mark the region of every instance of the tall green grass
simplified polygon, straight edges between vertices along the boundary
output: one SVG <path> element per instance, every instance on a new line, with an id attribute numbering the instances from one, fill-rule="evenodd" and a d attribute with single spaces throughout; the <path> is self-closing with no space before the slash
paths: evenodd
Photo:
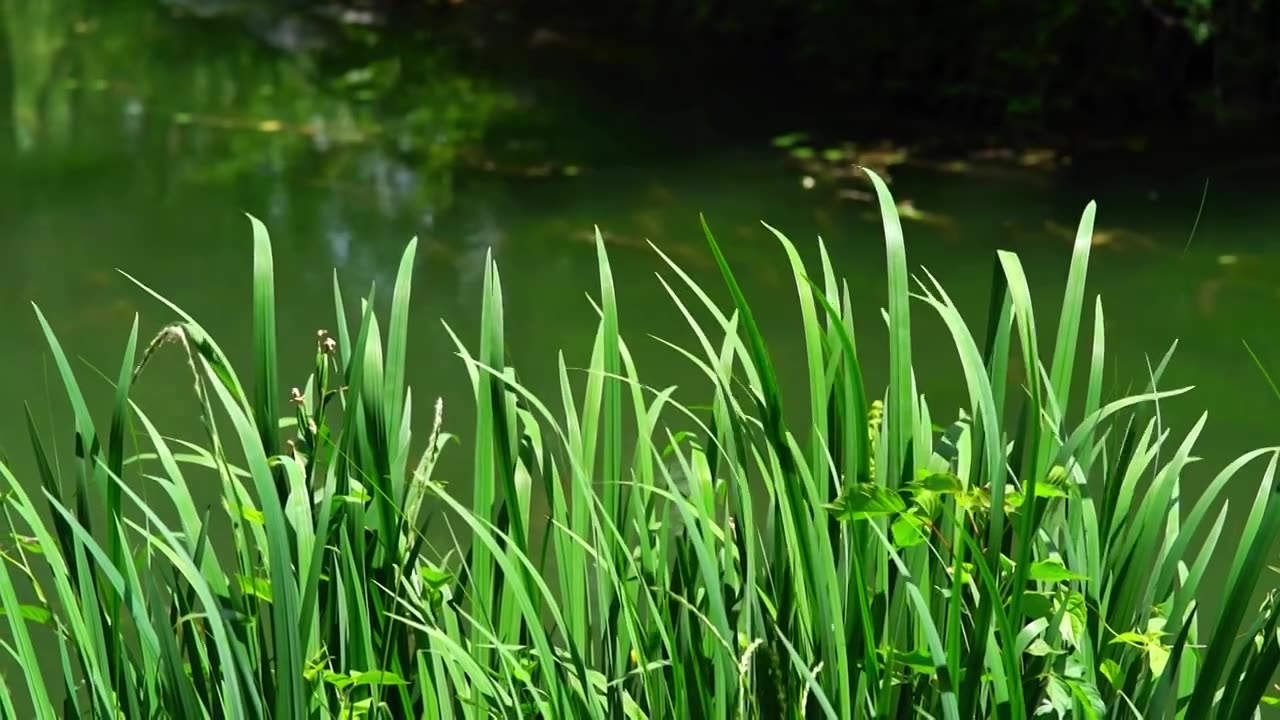
<path id="1" fill-rule="evenodd" d="M 53 328 L 36 310 L 74 414 L 75 463 L 61 465 L 27 413 L 37 476 L 20 478 L 0 465 L 10 536 L 0 574 L 8 664 L 0 707 L 11 718 L 28 702 L 38 718 L 604 718 L 1121 717 L 1245 718 L 1257 712 L 1280 662 L 1276 592 L 1252 606 L 1280 526 L 1275 447 L 1255 451 L 1222 468 L 1194 504 L 1183 502 L 1182 484 L 1205 421 L 1179 430 L 1165 426 L 1158 403 L 1186 392 L 1161 386 L 1167 355 L 1140 395 L 1104 397 L 1105 333 L 1101 300 L 1089 302 L 1085 289 L 1095 207 L 1085 208 L 1053 336 L 1038 326 L 1028 281 L 1015 254 L 998 255 L 987 334 L 977 338 L 932 275 L 912 276 L 888 187 L 869 172 L 881 201 L 889 282 L 887 348 L 859 345 L 848 289 L 821 244 L 817 271 L 772 227 L 793 272 L 807 365 L 807 404 L 783 396 L 768 345 L 712 231 L 703 229 L 733 302 L 720 307 L 669 256 L 659 283 L 697 339 L 690 347 L 669 346 L 704 374 L 709 397 L 645 385 L 625 339 L 605 244 L 598 240 L 599 324 L 584 384 L 575 383 L 561 356 L 559 397 L 538 397 L 521 384 L 504 345 L 503 291 L 497 264 L 486 259 L 479 342 L 470 346 L 449 329 L 470 378 L 477 408 L 469 498 L 451 494 L 434 470 L 449 441 L 437 402 L 427 437 L 412 435 L 414 402 L 406 383 L 414 244 L 406 248 L 384 320 L 372 291 L 356 305 L 334 283 L 335 331 L 318 335 L 310 377 L 290 394 L 278 368 L 272 254 L 266 228 L 253 220 L 253 375 L 245 380 L 198 322 L 142 284 L 176 316 L 140 353 L 137 323 L 125 344 L 107 433 L 100 433 Z M 206 430 L 198 443 L 168 437 L 130 397 L 130 388 L 157 352 L 181 353 L 195 382 L 189 405 Z M 934 313 L 944 321 L 960 361 L 967 407 L 940 412 L 917 391 L 912 366 L 912 313 Z M 1227 485 L 1258 485 L 1246 522 L 1224 539 Z M 868 388 L 859 361 L 866 352 L 889 353 L 888 388 Z M 1210 562 L 1230 567 L 1213 614 L 1198 603 Z M 194 482 L 220 487 L 221 505 L 202 509 L 192 496 Z M 1009 382 L 1015 363 L 1027 384 Z M 423 530 L 428 514 L 448 520 Z"/>

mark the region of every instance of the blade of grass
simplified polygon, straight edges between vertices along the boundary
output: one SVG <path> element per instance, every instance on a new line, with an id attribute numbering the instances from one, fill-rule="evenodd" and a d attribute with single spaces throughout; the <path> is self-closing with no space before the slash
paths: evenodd
<path id="1" fill-rule="evenodd" d="M 872 181 L 878 198 L 886 248 L 889 301 L 888 313 L 890 338 L 889 342 L 890 362 L 889 395 L 886 411 L 888 422 L 888 461 L 884 476 L 888 487 L 895 488 L 910 478 L 911 468 L 907 467 L 907 448 L 914 425 L 912 391 L 912 350 L 909 299 L 910 292 L 903 234 L 896 204 L 885 182 L 869 168 L 861 169 Z"/>
<path id="2" fill-rule="evenodd" d="M 265 226 L 255 217 L 248 215 L 253 231 L 253 344 L 256 367 L 254 409 L 253 415 L 264 454 L 269 457 L 277 454 L 279 445 L 278 430 L 280 385 L 278 376 L 277 341 L 273 261 L 269 234 Z M 281 479 L 277 478 L 275 484 L 283 502 Z"/>
<path id="3" fill-rule="evenodd" d="M 406 370 L 410 297 L 417 242 L 416 236 L 408 244 L 402 255 L 393 292 L 391 311 L 387 334 L 386 368 L 384 374 L 385 405 L 393 470 L 390 487 L 393 498 L 403 498 L 408 451 L 407 443 L 401 443 L 402 432 L 407 433 L 408 427 L 401 428 L 406 402 Z"/>
<path id="4" fill-rule="evenodd" d="M 239 438 L 248 468 L 252 476 L 266 523 L 267 543 L 268 570 L 272 589 L 271 611 L 273 640 L 274 673 L 278 690 L 273 704 L 276 717 L 294 717 L 305 712 L 306 705 L 303 689 L 304 659 L 298 630 L 300 626 L 298 588 L 294 577 L 290 536 L 280 499 L 277 494 L 272 472 L 260 441 L 256 439 L 253 425 L 227 389 L 215 382 L 213 386 Z"/>
<path id="5" fill-rule="evenodd" d="M 1251 593 L 1280 532 L 1280 503 L 1275 482 L 1275 473 L 1280 454 L 1273 455 L 1264 475 L 1256 500 L 1240 536 L 1239 551 L 1234 557 L 1228 576 L 1223 610 L 1213 631 L 1209 645 L 1204 657 L 1204 665 L 1187 709 L 1187 717 L 1209 717 L 1210 709 L 1216 702 L 1215 694 L 1235 642 L 1236 633 L 1241 625 Z"/>

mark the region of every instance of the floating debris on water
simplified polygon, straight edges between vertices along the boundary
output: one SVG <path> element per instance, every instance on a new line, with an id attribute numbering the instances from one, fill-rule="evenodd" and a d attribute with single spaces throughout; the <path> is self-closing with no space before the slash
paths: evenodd
<path id="1" fill-rule="evenodd" d="M 1106 247 L 1115 247 L 1123 249 L 1131 248 L 1136 246 L 1151 250 L 1158 249 L 1158 244 L 1151 236 L 1122 228 L 1101 228 L 1095 227 L 1091 239 L 1092 246 L 1097 248 Z M 1062 225 L 1051 220 L 1046 220 L 1043 227 L 1052 235 L 1063 240 L 1074 243 L 1076 235 L 1076 229 Z"/>
<path id="2" fill-rule="evenodd" d="M 837 191 L 837 197 L 844 199 L 866 202 L 871 202 L 876 198 L 871 192 L 849 188 L 842 188 Z"/>
<path id="3" fill-rule="evenodd" d="M 900 218 L 924 224 L 942 228 L 950 228 L 954 227 L 953 219 L 945 215 L 922 210 L 916 206 L 912 199 L 904 199 L 896 203 L 896 208 Z M 869 213 L 864 216 L 871 220 L 878 220 L 880 217 L 878 213 Z"/>

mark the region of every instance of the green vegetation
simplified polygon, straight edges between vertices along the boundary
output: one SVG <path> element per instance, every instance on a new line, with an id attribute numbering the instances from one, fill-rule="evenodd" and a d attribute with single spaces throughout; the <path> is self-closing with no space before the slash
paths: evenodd
<path id="1" fill-rule="evenodd" d="M 1190 508 L 1179 490 L 1204 419 L 1179 438 L 1161 423 L 1159 404 L 1187 389 L 1159 390 L 1167 355 L 1141 395 L 1103 397 L 1104 325 L 1100 300 L 1087 329 L 1085 284 L 1094 208 L 1084 210 L 1052 351 L 1043 353 L 1028 284 L 1016 255 L 999 255 L 987 338 L 976 339 L 947 295 L 927 274 L 911 284 L 899 220 L 887 187 L 872 174 L 884 219 L 889 278 L 890 378 L 882 396 L 863 382 L 857 346 L 848 290 L 825 255 L 813 275 L 790 241 L 774 230 L 793 269 L 808 362 L 808 405 L 784 405 L 766 343 L 710 229 L 706 234 L 733 300 L 722 309 L 673 262 L 661 283 L 697 335 L 696 348 L 670 347 L 706 373 L 710 397 L 645 385 L 622 335 L 607 253 L 599 247 L 599 329 L 583 387 L 560 358 L 561 396 L 541 399 L 526 391 L 505 359 L 502 288 L 496 264 L 487 260 L 479 348 L 457 341 L 477 402 L 471 499 L 452 495 L 432 470 L 449 443 L 438 404 L 428 438 L 410 435 L 415 403 L 405 383 L 414 243 L 405 252 L 385 320 L 371 291 L 353 324 L 335 278 L 336 332 L 318 336 L 314 369 L 288 407 L 277 358 L 272 256 L 266 229 L 254 220 L 253 364 L 250 385 L 196 321 L 182 312 L 141 352 L 136 320 L 121 361 L 110 423 L 95 426 L 66 353 L 37 311 L 75 415 L 76 463 L 60 467 L 32 420 L 29 424 L 39 478 L 18 478 L 4 466 L 4 512 L 13 532 L 0 573 L 5 649 L 23 669 L 3 676 L 0 704 L 9 718 L 29 696 L 40 717 L 732 718 L 865 717 L 1249 717 L 1259 706 L 1280 662 L 1274 592 L 1256 608 L 1257 588 L 1280 527 L 1275 448 L 1256 450 L 1225 467 Z M 940 432 L 912 374 L 911 313 L 923 309 L 944 319 L 962 364 L 971 407 Z M 200 444 L 167 437 L 130 398 L 130 388 L 157 352 L 181 352 L 189 361 L 206 436 Z M 1233 482 L 1258 482 L 1257 502 L 1220 548 L 1228 508 L 1218 497 Z M 1221 602 L 1199 604 L 1209 563 L 1230 566 Z M 197 478 L 221 484 L 221 508 L 198 508 L 189 489 Z M 37 669 L 37 645 L 57 643 L 60 665 Z M 1015 362 L 1035 381 L 1018 388 L 1008 380 Z M 30 581 L 34 600 L 22 601 L 13 580 Z"/>

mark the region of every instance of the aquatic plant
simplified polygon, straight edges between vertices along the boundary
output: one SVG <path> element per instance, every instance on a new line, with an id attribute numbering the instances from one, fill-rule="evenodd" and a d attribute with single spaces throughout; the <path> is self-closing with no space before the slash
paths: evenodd
<path id="1" fill-rule="evenodd" d="M 287 394 L 277 361 L 272 255 L 266 228 L 254 220 L 252 385 L 246 384 L 212 337 L 182 309 L 140 355 L 137 321 L 125 345 L 107 432 L 96 426 L 69 361 L 48 321 L 36 310 L 75 416 L 76 463 L 60 472 L 33 420 L 28 423 L 39 478 L 19 478 L 4 465 L 4 510 L 13 538 L 0 569 L 5 648 L 21 672 L 1 676 L 0 705 L 10 718 L 29 700 L 37 717 L 799 718 L 804 717 L 1249 717 L 1261 703 L 1280 662 L 1275 591 L 1253 606 L 1280 524 L 1275 447 L 1254 451 L 1224 467 L 1189 508 L 1181 489 L 1204 418 L 1176 440 L 1158 405 L 1188 389 L 1160 389 L 1167 354 L 1140 395 L 1104 398 L 1105 333 L 1101 301 L 1094 302 L 1091 333 L 1083 328 L 1093 204 L 1082 215 L 1051 352 L 1044 352 L 1027 281 L 1015 254 L 999 254 L 987 337 L 978 340 L 932 275 L 911 278 L 893 198 L 870 172 L 881 206 L 887 252 L 890 375 L 883 394 L 866 387 L 858 346 L 849 293 L 824 249 L 815 275 L 786 236 L 772 229 L 793 271 L 807 360 L 808 415 L 785 406 L 768 345 L 718 243 L 703 225 L 733 302 L 721 308 L 674 261 L 659 282 L 696 335 L 694 347 L 671 346 L 706 376 L 710 402 L 645 385 L 622 334 L 608 254 L 598 241 L 599 326 L 583 386 L 576 386 L 562 355 L 559 397 L 537 397 L 521 384 L 504 348 L 503 291 L 496 263 L 486 260 L 479 347 L 471 350 L 451 331 L 477 403 L 470 498 L 454 495 L 434 471 L 449 441 L 438 402 L 428 438 L 411 435 L 414 402 L 406 382 L 413 242 L 403 256 L 385 321 L 366 297 L 353 324 L 335 277 L 335 332 L 318 335 L 310 378 Z M 913 380 L 911 318 L 920 308 L 940 315 L 954 343 L 970 402 L 941 432 Z M 157 352 L 180 352 L 188 360 L 205 437 L 198 444 L 167 437 L 131 399 L 131 389 Z M 1263 464 L 1248 519 L 1223 542 L 1226 485 Z M 1220 602 L 1201 605 L 1208 564 L 1229 566 Z M 202 511 L 191 495 L 196 477 L 217 481 L 222 505 Z M 427 513 L 448 518 L 448 531 L 424 527 Z M 1017 362 L 1029 383 L 1011 388 L 1008 371 Z M 39 650 L 57 646 L 57 668 Z M 20 600 L 17 579 L 35 600 Z"/>

